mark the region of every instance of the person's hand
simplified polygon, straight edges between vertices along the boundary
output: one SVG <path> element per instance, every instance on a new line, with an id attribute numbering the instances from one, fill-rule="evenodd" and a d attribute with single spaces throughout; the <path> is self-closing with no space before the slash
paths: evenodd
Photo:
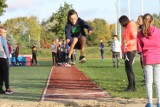
<path id="1" fill-rule="evenodd" d="M 67 45 L 70 41 L 70 39 L 66 39 L 66 40 Z"/>
<path id="2" fill-rule="evenodd" d="M 92 34 L 92 30 L 89 30 L 88 33 L 88 35 L 91 35 Z"/>
<path id="3" fill-rule="evenodd" d="M 127 46 L 127 42 L 124 38 L 124 46 Z"/>

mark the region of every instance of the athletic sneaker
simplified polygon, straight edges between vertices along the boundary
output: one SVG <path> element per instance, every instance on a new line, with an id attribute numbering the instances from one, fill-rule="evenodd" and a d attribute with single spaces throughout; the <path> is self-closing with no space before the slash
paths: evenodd
<path id="1" fill-rule="evenodd" d="M 71 61 L 70 63 L 71 65 L 75 65 L 75 63 Z"/>
<path id="2" fill-rule="evenodd" d="M 9 90 L 11 89 L 6 89 L 5 94 L 13 94 L 13 91 Z"/>
<path id="3" fill-rule="evenodd" d="M 4 94 L 6 92 L 2 89 L 0 89 L 0 94 Z"/>
<path id="4" fill-rule="evenodd" d="M 67 63 L 70 64 L 71 63 L 71 59 L 69 58 L 67 58 Z"/>
<path id="5" fill-rule="evenodd" d="M 82 63 L 86 62 L 85 56 L 80 56 L 79 58 L 79 62 Z"/>
<path id="6" fill-rule="evenodd" d="M 67 67 L 71 67 L 71 65 L 67 63 L 63 66 Z"/>

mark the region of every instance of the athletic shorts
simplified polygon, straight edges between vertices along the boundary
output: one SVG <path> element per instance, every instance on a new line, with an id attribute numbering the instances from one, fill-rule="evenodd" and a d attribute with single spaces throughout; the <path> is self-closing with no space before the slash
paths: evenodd
<path id="1" fill-rule="evenodd" d="M 71 43 L 70 41 L 69 46 L 70 46 L 72 42 L 72 38 L 74 37 L 78 38 L 78 41 L 75 46 L 74 49 L 79 49 L 80 50 L 81 49 L 81 45 L 80 40 L 79 40 L 81 36 L 83 36 L 81 33 L 76 35 L 74 36 L 73 34 L 71 39 L 70 37 L 70 39 Z"/>

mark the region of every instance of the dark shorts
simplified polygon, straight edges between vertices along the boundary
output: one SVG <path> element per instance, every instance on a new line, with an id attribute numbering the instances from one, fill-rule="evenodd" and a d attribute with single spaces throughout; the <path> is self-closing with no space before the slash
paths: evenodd
<path id="1" fill-rule="evenodd" d="M 83 35 L 80 33 L 81 34 L 74 35 L 73 34 L 71 39 L 70 37 L 70 40 L 69 47 L 72 43 L 73 36 L 74 37 L 78 38 L 78 41 L 75 46 L 74 49 L 79 49 L 80 50 L 81 49 L 81 45 L 80 40 L 79 40 L 81 36 L 85 36 Z"/>

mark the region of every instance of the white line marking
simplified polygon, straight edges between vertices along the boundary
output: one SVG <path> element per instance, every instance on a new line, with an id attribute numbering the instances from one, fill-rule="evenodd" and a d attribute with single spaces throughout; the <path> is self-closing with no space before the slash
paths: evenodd
<path id="1" fill-rule="evenodd" d="M 68 96 L 75 95 L 90 95 L 103 94 L 107 94 L 104 92 L 91 92 L 89 93 L 71 93 L 59 94 L 48 94 L 45 96 L 55 96 L 62 95 L 60 96 L 65 95 L 63 96 L 70 95 Z"/>
<path id="2" fill-rule="evenodd" d="M 52 66 L 47 82 L 44 90 L 44 91 L 41 98 L 41 101 L 44 101 L 47 90 L 51 76 L 53 68 Z"/>

